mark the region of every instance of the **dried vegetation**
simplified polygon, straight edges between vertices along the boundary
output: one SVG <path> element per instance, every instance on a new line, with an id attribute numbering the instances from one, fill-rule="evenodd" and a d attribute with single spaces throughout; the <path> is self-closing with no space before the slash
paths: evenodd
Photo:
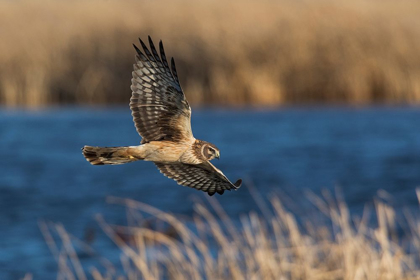
<path id="1" fill-rule="evenodd" d="M 181 0 L 137 1 L 126 0 L 59 1 L 41 0 L 0 1 L 0 32 L 2 39 L 0 46 L 0 104 L 9 107 L 21 106 L 34 108 L 54 104 L 127 104 L 130 94 L 130 80 L 134 51 L 131 44 L 139 37 L 150 35 L 156 40 L 163 39 L 169 56 L 175 56 L 182 85 L 190 102 L 195 105 L 264 106 L 276 106 L 284 104 L 319 103 L 341 103 L 346 104 L 397 103 L 420 104 L 420 2 L 412 0 L 392 1 L 365 0 L 345 1 L 340 0 L 294 1 L 289 0 L 233 1 L 206 0 L 202 1 Z"/>

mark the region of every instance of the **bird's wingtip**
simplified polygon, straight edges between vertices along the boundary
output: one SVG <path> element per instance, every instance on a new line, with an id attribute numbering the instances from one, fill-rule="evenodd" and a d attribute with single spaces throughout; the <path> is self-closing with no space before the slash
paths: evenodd
<path id="1" fill-rule="evenodd" d="M 238 179 L 234 184 L 236 188 L 239 188 L 240 187 L 242 183 L 242 179 Z"/>

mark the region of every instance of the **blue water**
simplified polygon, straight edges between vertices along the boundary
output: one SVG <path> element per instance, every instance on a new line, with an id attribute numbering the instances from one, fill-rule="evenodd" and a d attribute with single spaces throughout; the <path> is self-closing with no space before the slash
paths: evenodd
<path id="1" fill-rule="evenodd" d="M 371 204 L 380 188 L 391 194 L 389 203 L 398 209 L 405 207 L 412 208 L 419 206 L 414 191 L 420 184 L 420 109 L 410 108 L 381 108 L 359 109 L 335 108 L 303 108 L 268 111 L 193 110 L 192 126 L 195 137 L 217 144 L 221 151 L 221 161 L 213 161 L 232 181 L 243 177 L 245 186 L 235 192 L 227 192 L 222 196 L 215 195 L 212 199 L 217 199 L 234 218 L 257 207 L 246 186 L 252 185 L 263 195 L 278 193 L 286 199 L 305 206 L 304 191 L 309 190 L 320 196 L 322 189 L 333 190 L 339 186 L 351 209 L 357 212 L 366 204 Z M 87 227 L 99 230 L 93 216 L 100 212 L 109 222 L 124 224 L 126 215 L 123 207 L 106 204 L 105 197 L 112 196 L 131 198 L 157 207 L 162 210 L 178 213 L 191 217 L 193 209 L 192 202 L 193 197 L 204 198 L 204 193 L 181 186 L 161 175 L 151 162 L 139 162 L 118 166 L 91 166 L 85 161 L 80 150 L 83 145 L 112 146 L 137 144 L 141 140 L 135 131 L 128 108 L 110 109 L 81 109 L 67 108 L 40 112 L 0 111 L 0 279 L 17 279 L 29 272 L 33 273 L 35 279 L 52 279 L 56 277 L 57 265 L 46 245 L 38 226 L 38 220 L 60 222 L 74 236 L 82 239 Z M 92 243 L 106 258 L 117 252 L 114 245 L 104 237 Z"/>

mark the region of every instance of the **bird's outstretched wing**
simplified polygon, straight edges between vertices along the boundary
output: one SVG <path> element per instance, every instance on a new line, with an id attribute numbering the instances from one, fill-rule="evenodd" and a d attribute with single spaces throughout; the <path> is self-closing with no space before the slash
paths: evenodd
<path id="1" fill-rule="evenodd" d="M 171 68 L 169 67 L 161 40 L 159 44 L 160 50 L 160 57 L 151 39 L 149 36 L 150 51 L 140 39 L 144 54 L 134 45 L 137 52 L 136 61 L 132 75 L 132 96 L 130 100 L 130 106 L 133 118 L 137 131 L 142 137 L 142 143 L 164 140 L 176 142 L 192 138 L 191 123 L 191 110 L 180 85 L 173 58 L 171 61 Z"/>
<path id="2" fill-rule="evenodd" d="M 211 196 L 217 192 L 219 194 L 223 194 L 225 190 L 237 189 L 241 186 L 242 180 L 238 179 L 233 185 L 222 172 L 209 162 L 208 161 L 197 165 L 178 163 L 167 164 L 155 162 L 155 165 L 159 168 L 160 172 L 169 178 L 174 179 L 178 184 L 207 192 Z"/>

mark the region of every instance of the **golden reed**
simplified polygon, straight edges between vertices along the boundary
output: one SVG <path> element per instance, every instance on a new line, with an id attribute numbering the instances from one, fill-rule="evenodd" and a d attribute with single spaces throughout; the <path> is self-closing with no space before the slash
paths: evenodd
<path id="1" fill-rule="evenodd" d="M 207 203 L 195 203 L 195 215 L 187 216 L 168 213 L 143 203 L 128 199 L 108 198 L 109 202 L 127 206 L 127 225 L 109 225 L 101 215 L 97 215 L 97 221 L 102 229 L 118 247 L 121 264 L 114 256 L 111 261 L 98 254 L 95 249 L 101 246 L 95 240 L 94 230 L 90 228 L 84 238 L 80 239 L 68 233 L 61 224 L 40 222 L 40 228 L 50 249 L 58 264 L 57 279 L 93 279 L 97 280 L 112 279 L 120 280 L 139 279 L 249 279 L 343 280 L 366 279 L 374 280 L 399 279 L 420 279 L 420 232 L 418 215 L 407 210 L 405 219 L 401 219 L 389 205 L 376 200 L 374 213 L 370 213 L 366 208 L 362 216 L 351 215 L 345 203 L 330 194 L 323 198 L 311 194 L 310 199 L 315 206 L 305 217 L 295 215 L 286 209 L 278 198 L 274 198 L 268 203 L 260 202 L 262 215 L 252 212 L 242 214 L 240 222 L 232 220 L 229 215 L 216 200 L 209 198 Z M 400 225 L 405 225 L 403 233 L 397 234 Z M 87 253 L 91 258 L 78 258 Z"/>
<path id="2" fill-rule="evenodd" d="M 175 57 L 182 86 L 190 102 L 195 105 L 234 105 L 275 106 L 285 104 L 310 103 L 341 103 L 346 104 L 397 103 L 420 104 L 420 2 L 411 0 L 393 1 L 364 0 L 346 1 L 339 0 L 295 1 L 288 0 L 232 1 L 207 0 L 109 1 L 98 0 L 86 1 L 23 1 L 0 1 L 0 32 L 2 39 L 0 46 L 0 105 L 11 107 L 19 106 L 36 108 L 53 104 L 106 104 L 129 103 L 131 70 L 135 52 L 132 45 L 139 36 L 146 39 L 149 34 L 155 40 L 163 39 L 167 55 Z"/>

